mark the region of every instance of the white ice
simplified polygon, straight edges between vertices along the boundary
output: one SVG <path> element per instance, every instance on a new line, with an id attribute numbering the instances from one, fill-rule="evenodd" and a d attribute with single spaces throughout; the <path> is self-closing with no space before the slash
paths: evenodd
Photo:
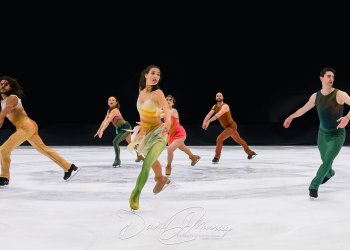
<path id="1" fill-rule="evenodd" d="M 182 151 L 175 151 L 171 178 L 172 184 L 156 196 L 152 192 L 154 183 L 152 169 L 140 199 L 140 209 L 133 214 L 129 207 L 129 197 L 141 168 L 141 163 L 134 163 L 135 154 L 128 151 L 124 145 L 121 149 L 122 168 L 112 168 L 114 153 L 112 146 L 90 147 L 52 147 L 68 160 L 81 167 L 81 171 L 68 182 L 63 181 L 63 170 L 50 160 L 29 146 L 21 146 L 12 153 L 11 174 L 10 185 L 0 188 L 0 249 L 9 250 L 64 250 L 171 249 L 214 249 L 299 250 L 328 249 L 326 250 L 349 249 L 350 241 L 350 179 L 349 157 L 350 147 L 343 147 L 333 164 L 336 175 L 319 189 L 319 198 L 310 201 L 308 194 L 308 185 L 314 176 L 321 162 L 317 146 L 250 146 L 258 155 L 250 161 L 240 146 L 224 146 L 219 164 L 213 165 L 211 161 L 214 155 L 215 148 L 211 146 L 204 147 L 194 146 L 190 147 L 193 153 L 200 155 L 201 159 L 196 166 L 190 167 L 190 161 Z M 166 164 L 166 149 L 159 158 L 163 166 Z"/>

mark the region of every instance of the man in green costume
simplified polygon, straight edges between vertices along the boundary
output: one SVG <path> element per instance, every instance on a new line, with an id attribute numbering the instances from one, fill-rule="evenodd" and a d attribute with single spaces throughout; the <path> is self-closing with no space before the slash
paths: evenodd
<path id="1" fill-rule="evenodd" d="M 335 72 L 334 68 L 326 67 L 320 73 L 320 80 L 322 84 L 322 89 L 312 94 L 307 103 L 302 107 L 288 117 L 284 122 L 283 126 L 288 129 L 293 119 L 301 116 L 315 106 L 316 106 L 320 123 L 318 133 L 317 144 L 321 155 L 322 163 L 318 170 L 309 187 L 309 194 L 311 198 L 318 198 L 318 189 L 320 185 L 325 183 L 332 177 L 334 176 L 335 172 L 332 168 L 332 163 L 340 151 L 344 143 L 346 134 L 345 127 L 348 123 L 350 118 L 350 111 L 343 117 L 343 109 L 344 103 L 350 106 L 350 98 L 347 93 L 333 87 Z"/>

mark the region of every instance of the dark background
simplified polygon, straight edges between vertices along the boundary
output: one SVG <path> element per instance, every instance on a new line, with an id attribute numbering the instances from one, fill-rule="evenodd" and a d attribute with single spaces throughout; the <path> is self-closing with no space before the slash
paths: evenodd
<path id="1" fill-rule="evenodd" d="M 203 119 L 215 102 L 215 93 L 222 92 L 242 137 L 251 145 L 307 145 L 316 143 L 318 123 L 317 112 L 313 109 L 302 117 L 295 119 L 290 129 L 284 129 L 282 125 L 285 118 L 304 104 L 312 93 L 320 89 L 319 72 L 326 66 L 334 67 L 337 72 L 334 86 L 350 93 L 350 81 L 348 24 L 345 6 L 329 4 L 273 3 L 223 4 L 219 2 L 207 4 L 172 3 L 162 6 L 154 2 L 124 4 L 42 5 L 14 6 L 3 8 L 0 65 L 0 75 L 9 75 L 17 79 L 24 88 L 25 96 L 22 100 L 28 115 L 38 123 L 42 139 L 49 145 L 111 145 L 115 129 L 110 125 L 102 139 L 93 138 L 108 109 L 107 98 L 114 94 L 120 102 L 122 115 L 133 125 L 139 120 L 136 104 L 139 77 L 141 70 L 152 63 L 160 66 L 163 78 L 160 85 L 165 94 L 171 94 L 175 96 L 181 121 L 188 134 L 186 144 L 191 145 L 215 145 L 216 136 L 223 130 L 216 121 L 205 131 L 201 129 Z M 1 143 L 15 130 L 6 119 L 0 134 Z M 236 145 L 233 140 L 228 139 L 224 145 Z"/>

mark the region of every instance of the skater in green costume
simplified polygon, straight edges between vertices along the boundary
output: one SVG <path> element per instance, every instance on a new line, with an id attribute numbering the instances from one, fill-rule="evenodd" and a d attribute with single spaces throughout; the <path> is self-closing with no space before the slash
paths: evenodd
<path id="1" fill-rule="evenodd" d="M 333 87 L 335 72 L 334 68 L 326 67 L 320 73 L 320 80 L 322 84 L 322 89 L 315 93 L 313 93 L 306 104 L 288 117 L 284 122 L 283 127 L 288 128 L 294 118 L 301 116 L 315 106 L 316 106 L 320 123 L 318 133 L 317 144 L 321 155 L 322 163 L 318 170 L 309 187 L 309 197 L 318 198 L 318 189 L 320 185 L 325 183 L 332 177 L 334 176 L 335 172 L 332 168 L 332 163 L 340 151 L 344 143 L 346 134 L 345 127 L 348 123 L 350 118 L 350 112 L 343 117 L 343 109 L 344 103 L 350 106 L 350 98 L 347 93 Z"/>
<path id="2" fill-rule="evenodd" d="M 94 137 L 99 136 L 97 137 L 102 138 L 104 132 L 111 122 L 116 129 L 116 134 L 113 140 L 113 144 L 115 152 L 115 159 L 112 167 L 121 167 L 120 152 L 120 148 L 119 144 L 125 139 L 129 144 L 131 140 L 131 135 L 129 130 L 131 130 L 131 126 L 129 122 L 125 121 L 120 111 L 120 106 L 119 102 L 115 96 L 110 96 L 108 99 L 108 104 L 110 108 L 107 111 L 106 115 Z"/>

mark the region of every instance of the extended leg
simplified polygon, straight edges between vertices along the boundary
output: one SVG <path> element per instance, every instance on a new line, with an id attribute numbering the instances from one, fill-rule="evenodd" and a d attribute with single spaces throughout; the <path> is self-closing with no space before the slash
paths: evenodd
<path id="1" fill-rule="evenodd" d="M 156 177 L 161 177 L 162 173 L 160 164 L 156 162 L 158 158 L 164 149 L 165 147 L 165 142 L 156 142 L 148 153 L 145 158 L 142 166 L 141 171 L 137 179 L 135 188 L 133 190 L 129 200 L 131 209 L 135 210 L 139 209 L 139 198 L 142 190 L 148 179 L 149 175 L 150 168 L 155 164 L 155 166 L 153 167 Z"/>

